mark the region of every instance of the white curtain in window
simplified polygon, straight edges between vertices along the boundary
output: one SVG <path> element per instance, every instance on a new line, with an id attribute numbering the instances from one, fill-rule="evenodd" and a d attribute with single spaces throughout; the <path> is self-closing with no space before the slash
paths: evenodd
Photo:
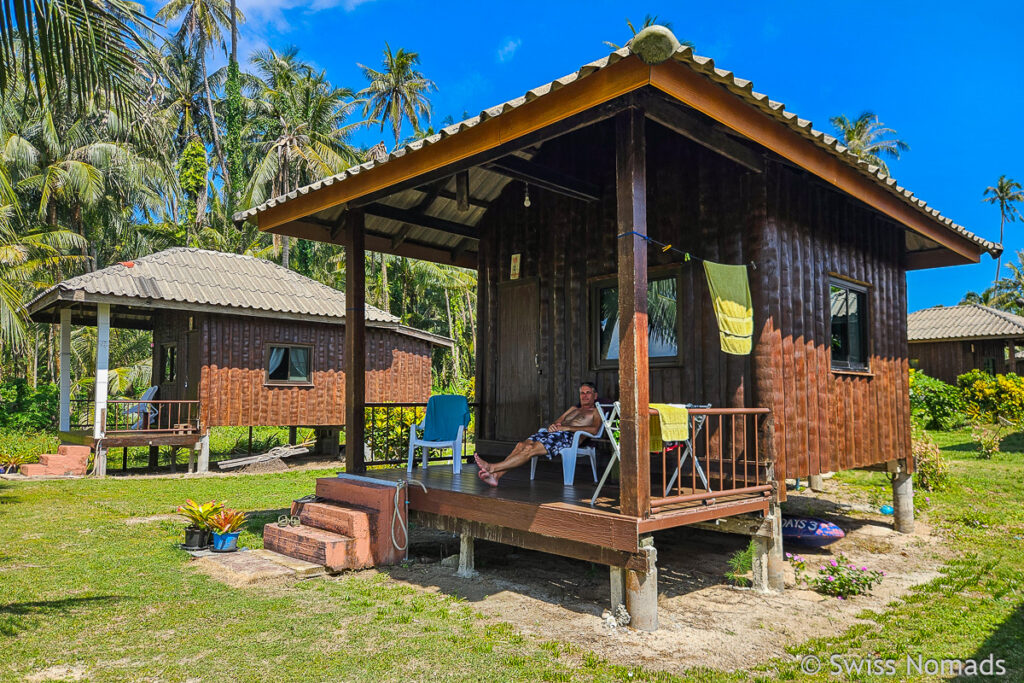
<path id="1" fill-rule="evenodd" d="M 268 375 L 272 375 L 274 373 L 281 367 L 284 357 L 286 349 L 282 347 L 271 347 L 271 351 L 268 366 Z"/>
<path id="2" fill-rule="evenodd" d="M 308 379 L 308 349 L 291 349 L 289 356 L 289 379 L 296 381 L 304 381 Z"/>

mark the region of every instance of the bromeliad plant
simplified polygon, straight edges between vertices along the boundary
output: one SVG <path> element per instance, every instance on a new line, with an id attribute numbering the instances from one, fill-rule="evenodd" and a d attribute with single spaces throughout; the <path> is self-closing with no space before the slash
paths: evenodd
<path id="1" fill-rule="evenodd" d="M 229 534 L 239 531 L 245 522 L 246 518 L 242 511 L 229 508 L 224 508 L 211 517 L 210 522 L 213 531 L 218 534 Z"/>
<path id="2" fill-rule="evenodd" d="M 200 505 L 191 499 L 187 499 L 186 504 L 177 508 L 177 512 L 183 515 L 188 519 L 190 527 L 196 529 L 204 531 L 211 531 L 215 530 L 211 522 L 212 518 L 224 509 L 224 502 L 212 501 Z"/>

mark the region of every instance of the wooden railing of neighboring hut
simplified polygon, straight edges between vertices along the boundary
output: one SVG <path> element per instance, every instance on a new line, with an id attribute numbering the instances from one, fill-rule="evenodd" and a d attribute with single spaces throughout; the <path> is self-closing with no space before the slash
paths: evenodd
<path id="1" fill-rule="evenodd" d="M 105 435 L 144 433 L 152 435 L 199 434 L 199 400 L 159 400 L 113 399 L 108 401 L 103 417 Z M 73 430 L 92 430 L 95 418 L 95 403 L 93 399 L 78 399 L 71 401 L 71 426 Z"/>
<path id="2" fill-rule="evenodd" d="M 692 457 L 679 467 L 684 454 L 682 448 L 661 451 L 661 480 L 660 495 L 651 497 L 651 514 L 657 514 L 671 508 L 697 503 L 707 503 L 738 496 L 770 496 L 773 490 L 774 466 L 762 449 L 761 439 L 766 433 L 771 416 L 768 408 L 696 408 L 689 411 Z M 710 486 L 705 487 L 698 474 L 695 462 L 701 466 Z M 678 470 L 679 473 L 670 490 L 671 473 Z M 697 431 L 696 426 L 700 419 L 704 420 L 703 428 Z"/>
<path id="3" fill-rule="evenodd" d="M 423 402 L 397 402 L 393 403 L 365 403 L 367 426 L 364 439 L 372 455 L 366 461 L 366 465 L 403 465 L 407 464 L 410 424 L 419 423 L 424 419 L 427 404 Z M 470 403 L 471 420 L 464 437 L 461 457 L 466 458 L 474 452 L 476 418 L 478 403 Z M 451 461 L 451 452 L 447 450 L 431 449 L 428 455 L 428 462 Z M 421 461 L 417 458 L 413 464 L 418 465 Z"/>

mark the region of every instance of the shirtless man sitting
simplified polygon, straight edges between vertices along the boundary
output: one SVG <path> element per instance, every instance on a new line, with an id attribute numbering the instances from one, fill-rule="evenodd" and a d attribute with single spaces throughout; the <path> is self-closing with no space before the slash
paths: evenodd
<path id="1" fill-rule="evenodd" d="M 601 423 L 601 417 L 596 407 L 597 393 L 595 385 L 589 382 L 585 382 L 580 385 L 579 391 L 580 405 L 567 410 L 545 430 L 541 430 L 517 444 L 513 450 L 503 461 L 494 464 L 488 463 L 475 454 L 474 458 L 479 468 L 478 476 L 491 486 L 497 486 L 499 479 L 508 471 L 529 462 L 531 458 L 546 454 L 549 460 L 554 455 L 560 455 L 562 450 L 571 446 L 575 432 L 581 431 L 594 436 L 599 430 Z"/>

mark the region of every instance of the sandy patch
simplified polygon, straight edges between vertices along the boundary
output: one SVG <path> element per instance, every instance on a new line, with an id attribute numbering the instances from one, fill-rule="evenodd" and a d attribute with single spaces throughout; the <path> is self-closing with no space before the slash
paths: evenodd
<path id="1" fill-rule="evenodd" d="M 44 681 L 65 681 L 69 680 L 76 681 L 85 679 L 85 668 L 80 666 L 60 665 L 56 665 L 26 676 L 25 680 L 32 683 Z"/>
<path id="2" fill-rule="evenodd" d="M 825 495 L 792 495 L 785 509 L 789 514 L 812 513 L 838 523 L 848 535 L 827 549 L 787 548 L 806 557 L 810 571 L 842 552 L 855 564 L 885 571 L 887 575 L 871 596 L 842 600 L 826 597 L 798 585 L 776 595 L 762 595 L 725 583 L 729 555 L 746 545 L 746 538 L 690 529 L 674 529 L 654 535 L 658 552 L 660 629 L 653 634 L 606 626 L 600 615 L 608 607 L 609 573 L 605 567 L 477 540 L 476 559 L 477 579 L 458 579 L 436 560 L 459 551 L 456 537 L 427 530 L 414 531 L 410 566 L 386 570 L 395 579 L 426 590 L 458 595 L 472 604 L 474 609 L 497 621 L 509 621 L 531 637 L 571 642 L 617 663 L 678 672 L 698 665 L 728 670 L 746 668 L 785 654 L 785 646 L 841 632 L 859 621 L 856 615 L 867 609 L 880 611 L 912 587 L 935 578 L 945 557 L 939 539 L 921 522 L 913 535 L 896 534 L 891 527 L 891 518 L 859 512 L 867 507 L 859 500 L 854 510 L 838 502 L 841 486 L 828 481 Z"/>

